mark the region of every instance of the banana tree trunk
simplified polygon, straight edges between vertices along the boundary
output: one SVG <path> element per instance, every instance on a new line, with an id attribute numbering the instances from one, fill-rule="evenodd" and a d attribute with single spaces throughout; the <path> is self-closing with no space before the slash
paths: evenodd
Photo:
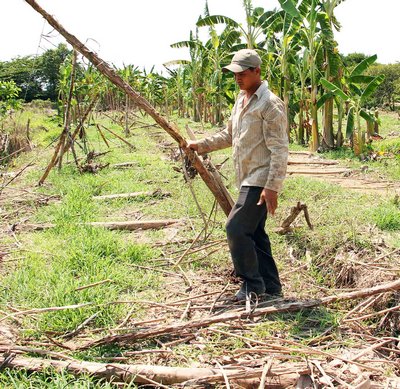
<path id="1" fill-rule="evenodd" d="M 289 141 L 290 139 L 290 131 L 291 125 L 290 121 L 289 102 L 290 97 L 289 96 L 289 92 L 285 90 L 284 99 L 284 103 L 286 111 L 286 131 Z"/>
<path id="2" fill-rule="evenodd" d="M 324 119 L 323 138 L 326 147 L 330 149 L 334 147 L 333 123 L 333 115 L 334 101 L 333 97 L 327 100 L 324 105 Z"/>
<path id="3" fill-rule="evenodd" d="M 24 0 L 33 8 L 44 17 L 47 22 L 56 30 L 78 51 L 87 58 L 90 62 L 94 64 L 98 70 L 114 84 L 130 97 L 139 108 L 144 110 L 148 114 L 177 142 L 191 161 L 193 165 L 199 173 L 202 178 L 217 200 L 226 215 L 230 214 L 231 204 L 224 194 L 222 189 L 218 183 L 205 167 L 196 153 L 187 147 L 187 142 L 182 136 L 174 125 L 170 123 L 164 118 L 151 106 L 147 100 L 140 95 L 126 82 L 104 61 L 91 51 L 73 35 L 66 31 L 64 27 L 56 21 L 54 17 L 46 12 L 35 0 Z"/>
<path id="4" fill-rule="evenodd" d="M 374 121 L 367 120 L 366 122 L 367 126 L 367 139 L 370 139 L 374 134 L 374 123 L 375 125 Z"/>
<path id="5" fill-rule="evenodd" d="M 379 134 L 379 110 L 375 110 L 375 114 L 374 112 L 375 118 L 374 131 L 375 134 Z"/>
<path id="6" fill-rule="evenodd" d="M 303 100 L 300 100 L 299 115 L 299 124 L 297 136 L 297 142 L 299 145 L 303 145 L 304 143 L 304 119 Z"/>
<path id="7" fill-rule="evenodd" d="M 343 134 L 342 130 L 343 122 L 343 115 L 344 113 L 343 104 L 340 100 L 338 103 L 337 101 L 338 117 L 338 129 L 336 137 L 336 143 L 337 147 L 341 147 L 343 144 Z"/>
<path id="8" fill-rule="evenodd" d="M 318 149 L 319 145 L 318 123 L 318 119 L 317 98 L 317 85 L 314 85 L 312 89 L 311 96 L 311 120 L 312 124 L 311 135 L 311 151 L 315 152 Z"/>
<path id="9" fill-rule="evenodd" d="M 129 97 L 127 94 L 125 97 L 125 135 L 127 138 L 130 134 L 129 125 Z"/>

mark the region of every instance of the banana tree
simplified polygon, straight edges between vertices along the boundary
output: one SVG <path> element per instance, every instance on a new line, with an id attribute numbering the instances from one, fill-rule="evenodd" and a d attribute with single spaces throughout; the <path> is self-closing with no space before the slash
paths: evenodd
<path id="1" fill-rule="evenodd" d="M 363 106 L 366 101 L 377 89 L 384 79 L 384 75 L 372 76 L 368 76 L 362 73 L 372 64 L 376 61 L 378 56 L 374 55 L 367 58 L 354 68 L 351 72 L 343 81 L 342 89 L 324 78 L 320 80 L 326 90 L 339 98 L 348 105 L 346 136 L 353 141 L 353 150 L 356 155 L 360 155 L 364 149 L 365 143 L 365 131 L 361 127 L 361 118 L 363 118 L 368 122 L 375 122 L 375 117 L 368 112 Z"/>
<path id="2" fill-rule="evenodd" d="M 301 23 L 303 28 L 299 31 L 302 35 L 309 53 L 309 61 L 311 88 L 311 123 L 312 129 L 311 150 L 316 151 L 319 146 L 318 117 L 318 109 L 317 105 L 318 97 L 318 76 L 316 62 L 317 64 L 317 56 L 321 47 L 321 40 L 319 39 L 318 16 L 318 12 L 317 7 L 319 3 L 315 0 L 302 0 L 297 7 L 293 0 L 279 0 L 282 9 L 295 19 L 296 19 Z"/>
<path id="3" fill-rule="evenodd" d="M 340 25 L 335 16 L 334 11 L 337 5 L 338 5 L 345 0 L 322 0 L 321 9 L 318 15 L 318 19 L 321 31 L 321 35 L 324 58 L 324 68 L 325 78 L 339 86 L 342 73 L 342 65 L 337 46 L 337 43 L 334 38 L 334 29 L 339 32 L 340 28 Z M 326 148 L 334 148 L 333 118 L 334 100 L 333 94 L 326 99 L 323 108 L 323 146 Z M 338 139 L 340 144 L 341 138 L 341 130 L 338 130 Z M 338 107 L 338 111 L 341 112 L 342 107 Z"/>
<path id="4" fill-rule="evenodd" d="M 266 13 L 262 7 L 253 8 L 252 1 L 250 0 L 243 0 L 243 6 L 246 16 L 246 26 L 242 26 L 242 24 L 229 17 L 222 15 L 207 15 L 203 18 L 199 19 L 197 23 L 197 27 L 206 26 L 213 26 L 217 24 L 224 24 L 235 29 L 240 33 L 240 37 L 245 41 L 245 47 L 252 49 L 263 48 L 266 42 L 264 35 L 265 29 L 271 22 L 271 18 L 273 19 L 276 11 L 266 11 Z M 238 46 L 237 49 L 244 47 L 242 46 Z"/>
<path id="5" fill-rule="evenodd" d="M 164 65 L 168 67 L 172 65 L 183 65 L 189 74 L 190 82 L 190 90 L 193 113 L 192 119 L 197 122 L 202 121 L 202 105 L 203 99 L 202 92 L 204 87 L 204 83 L 206 78 L 204 72 L 205 68 L 204 63 L 206 49 L 204 45 L 198 37 L 198 31 L 194 35 L 192 31 L 190 33 L 189 40 L 177 42 L 170 45 L 173 48 L 185 48 L 189 49 L 190 60 L 176 60 L 170 61 Z"/>
<path id="6" fill-rule="evenodd" d="M 296 138 L 298 144 L 305 144 L 309 139 L 309 124 L 308 117 L 310 97 L 310 93 L 307 87 L 307 81 L 309 78 L 309 54 L 308 49 L 304 49 L 300 57 L 299 55 L 296 62 L 295 60 L 295 65 L 297 70 L 298 78 L 298 84 L 294 88 L 294 93 L 298 102 L 298 128 Z"/>
<path id="7" fill-rule="evenodd" d="M 270 42 L 274 44 L 275 48 L 273 51 L 276 56 L 277 61 L 279 65 L 278 75 L 279 83 L 279 95 L 284 102 L 287 116 L 287 131 L 288 137 L 290 140 L 290 132 L 292 121 L 292 119 L 295 115 L 292 108 L 291 102 L 293 94 L 294 85 L 293 81 L 296 73 L 297 53 L 301 48 L 300 44 L 300 37 L 299 33 L 301 28 L 301 22 L 300 18 L 294 17 L 290 14 L 281 10 L 275 14 L 276 17 L 273 24 L 275 28 L 275 34 L 274 39 L 270 39 Z"/>
<path id="8" fill-rule="evenodd" d="M 211 122 L 221 124 L 223 120 L 222 114 L 224 107 L 223 98 L 229 83 L 223 76 L 221 66 L 230 62 L 232 49 L 239 43 L 240 34 L 230 26 L 226 27 L 219 36 L 214 26 L 210 26 L 209 31 L 210 37 L 206 43 L 202 43 L 199 39 L 193 39 L 176 43 L 170 46 L 177 48 L 189 48 L 191 59 L 189 62 L 184 60 L 172 61 L 165 65 L 183 65 L 191 72 L 192 86 L 191 85 L 193 105 L 198 113 L 204 118 L 209 116 L 207 112 L 210 105 L 213 110 Z"/>

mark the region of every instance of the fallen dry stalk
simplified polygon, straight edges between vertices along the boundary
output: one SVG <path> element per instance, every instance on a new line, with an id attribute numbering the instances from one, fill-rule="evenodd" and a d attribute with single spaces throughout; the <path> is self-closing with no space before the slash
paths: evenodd
<path id="1" fill-rule="evenodd" d="M 142 331 L 137 331 L 119 335 L 113 335 L 89 342 L 82 346 L 81 349 L 112 343 L 119 342 L 123 343 L 138 340 L 146 339 L 162 335 L 174 335 L 183 334 L 187 335 L 188 331 L 196 329 L 208 327 L 213 324 L 259 316 L 263 316 L 276 313 L 296 311 L 327 305 L 339 301 L 361 298 L 378 294 L 384 292 L 400 290 L 400 280 L 396 280 L 388 283 L 384 283 L 371 288 L 367 288 L 326 297 L 319 299 L 291 302 L 284 302 L 271 306 L 258 308 L 249 314 L 243 309 L 236 311 L 223 313 L 223 314 L 190 321 L 183 323 L 174 323 L 167 325 L 162 325 Z M 181 302 L 185 300 L 177 300 Z"/>
<path id="2" fill-rule="evenodd" d="M 365 320 L 365 319 L 381 315 L 386 313 L 395 311 L 400 310 L 400 305 L 397 305 L 397 306 L 389 308 L 376 312 L 358 317 L 353 318 L 349 319 L 345 319 L 344 322 L 348 323 L 349 322 Z"/>
<path id="3" fill-rule="evenodd" d="M 74 290 L 76 291 L 84 290 L 86 289 L 107 283 L 114 282 L 110 279 L 105 279 L 107 280 L 104 280 L 90 284 L 79 287 Z"/>
<path id="4" fill-rule="evenodd" d="M 133 192 L 129 193 L 113 194 L 97 196 L 93 196 L 93 200 L 101 200 L 122 199 L 132 198 L 143 197 L 166 197 L 172 195 L 168 192 L 163 192 L 159 190 L 154 190 L 156 191 L 149 191 Z"/>
<path id="5" fill-rule="evenodd" d="M 50 368 L 60 371 L 65 370 L 75 375 L 88 374 L 98 378 L 103 378 L 117 382 L 133 382 L 141 384 L 147 384 L 151 381 L 164 385 L 168 385 L 180 383 L 191 380 L 199 380 L 210 379 L 214 382 L 223 382 L 224 378 L 219 369 L 207 368 L 187 368 L 143 365 L 111 364 L 73 360 L 64 361 L 48 359 L 32 358 L 25 358 L 17 356 L 3 363 L 6 367 L 26 370 L 32 372 L 40 372 L 45 371 Z M 227 376 L 238 378 L 246 378 L 246 376 L 258 376 L 261 374 L 253 369 L 236 369 L 234 370 L 226 370 Z"/>
<path id="6" fill-rule="evenodd" d="M 1 318 L 0 321 L 1 322 L 7 319 L 13 318 L 17 316 L 26 315 L 36 314 L 41 313 L 51 312 L 65 310 L 73 309 L 77 309 L 91 305 L 93 305 L 93 303 L 81 303 L 83 304 L 78 304 L 74 305 L 57 307 L 37 308 L 35 308 L 27 310 L 14 312 L 13 314 L 9 314 Z"/>
<path id="7" fill-rule="evenodd" d="M 90 222 L 85 224 L 94 227 L 100 227 L 105 228 L 111 230 L 127 230 L 132 231 L 142 229 L 142 230 L 149 229 L 159 229 L 173 225 L 179 225 L 184 222 L 180 219 L 168 219 L 164 220 L 158 220 L 122 221 L 100 222 Z M 49 223 L 47 224 L 26 224 L 25 227 L 31 230 L 39 231 L 54 228 L 56 224 Z"/>

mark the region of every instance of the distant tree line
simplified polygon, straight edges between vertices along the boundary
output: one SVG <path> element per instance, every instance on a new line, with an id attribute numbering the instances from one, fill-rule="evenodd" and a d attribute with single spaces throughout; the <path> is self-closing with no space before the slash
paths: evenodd
<path id="1" fill-rule="evenodd" d="M 234 52 L 245 47 L 257 50 L 263 61 L 261 71 L 271 90 L 281 97 L 287 109 L 288 117 L 287 133 L 290 140 L 309 145 L 312 150 L 325 150 L 340 147 L 345 143 L 350 144 L 356 153 L 362 152 L 366 140 L 372 136 L 378 124 L 375 108 L 384 107 L 393 110 L 397 109 L 400 97 L 400 64 L 383 65 L 377 63 L 377 55 L 367 56 L 359 52 L 341 56 L 333 32 L 340 29 L 340 24 L 333 13 L 342 0 L 279 0 L 280 8 L 269 10 L 252 6 L 252 0 L 243 0 L 246 21 L 244 25 L 224 15 L 211 15 L 206 2 L 204 11 L 186 40 L 173 43 L 172 47 L 185 49 L 189 52 L 190 60 L 177 59 L 164 64 L 166 73 L 142 70 L 132 64 L 118 69 L 119 75 L 167 117 L 174 113 L 181 117 L 190 117 L 196 121 L 222 125 L 230 111 L 238 89 L 231 74 L 222 74 L 221 67 L 229 63 Z M 72 60 L 72 54 L 64 44 L 37 57 L 24 57 L 0 63 L 0 82 L 13 80 L 20 89 L 19 96 L 27 101 L 34 99 L 48 99 L 59 102 L 60 112 L 68 95 Z M 131 103 L 122 92 L 107 80 L 91 65 L 79 64 L 76 70 L 74 99 L 77 111 L 96 100 L 96 108 L 129 111 Z M 208 30 L 207 39 L 200 39 L 200 28 Z"/>
<path id="2" fill-rule="evenodd" d="M 27 102 L 37 99 L 50 100 L 57 103 L 60 90 L 61 66 L 72 53 L 65 44 L 61 44 L 55 49 L 50 49 L 38 57 L 30 56 L 20 57 L 7 61 L 0 62 L 0 81 L 14 81 L 15 85 L 20 89 L 17 97 Z M 400 63 L 390 64 L 377 64 L 372 65 L 367 71 L 368 75 L 375 76 L 383 74 L 385 78 L 374 94 L 365 104 L 369 107 L 381 107 L 396 111 L 396 104 L 400 104 Z M 153 71 L 141 71 L 136 67 L 129 66 L 130 73 L 134 70 L 136 78 L 136 88 L 141 89 L 137 81 L 146 84 L 146 89 L 153 89 L 153 94 L 164 99 L 165 86 L 162 81 L 167 82 L 167 78 Z M 355 68 L 360 63 L 368 57 L 362 53 L 352 53 L 341 56 L 344 66 L 349 69 Z M 178 77 L 178 71 L 169 71 L 169 77 Z M 233 101 L 232 93 L 224 95 L 229 101 Z"/>
<path id="3" fill-rule="evenodd" d="M 24 101 L 29 102 L 35 99 L 39 99 L 57 101 L 59 90 L 60 67 L 71 53 L 65 44 L 60 44 L 57 48 L 49 50 L 38 56 L 27 56 L 15 58 L 10 61 L 0 62 L 0 81 L 13 81 L 20 90 L 18 97 Z"/>

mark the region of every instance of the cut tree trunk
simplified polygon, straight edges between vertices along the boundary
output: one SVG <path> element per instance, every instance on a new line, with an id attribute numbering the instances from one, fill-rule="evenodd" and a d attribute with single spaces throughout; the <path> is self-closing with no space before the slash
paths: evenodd
<path id="1" fill-rule="evenodd" d="M 107 78 L 129 96 L 139 109 L 141 109 L 151 116 L 182 148 L 202 178 L 217 200 L 226 215 L 228 215 L 232 207 L 229 201 L 221 190 L 215 179 L 208 171 L 201 161 L 198 155 L 192 150 L 187 147 L 187 142 L 182 136 L 174 125 L 161 116 L 149 102 L 139 94 L 112 69 L 110 65 L 88 49 L 84 44 L 66 30 L 61 24 L 57 22 L 55 18 L 44 10 L 35 0 L 25 0 L 28 4 L 44 17 L 47 22 L 56 30 L 78 51 L 84 56 Z"/>

